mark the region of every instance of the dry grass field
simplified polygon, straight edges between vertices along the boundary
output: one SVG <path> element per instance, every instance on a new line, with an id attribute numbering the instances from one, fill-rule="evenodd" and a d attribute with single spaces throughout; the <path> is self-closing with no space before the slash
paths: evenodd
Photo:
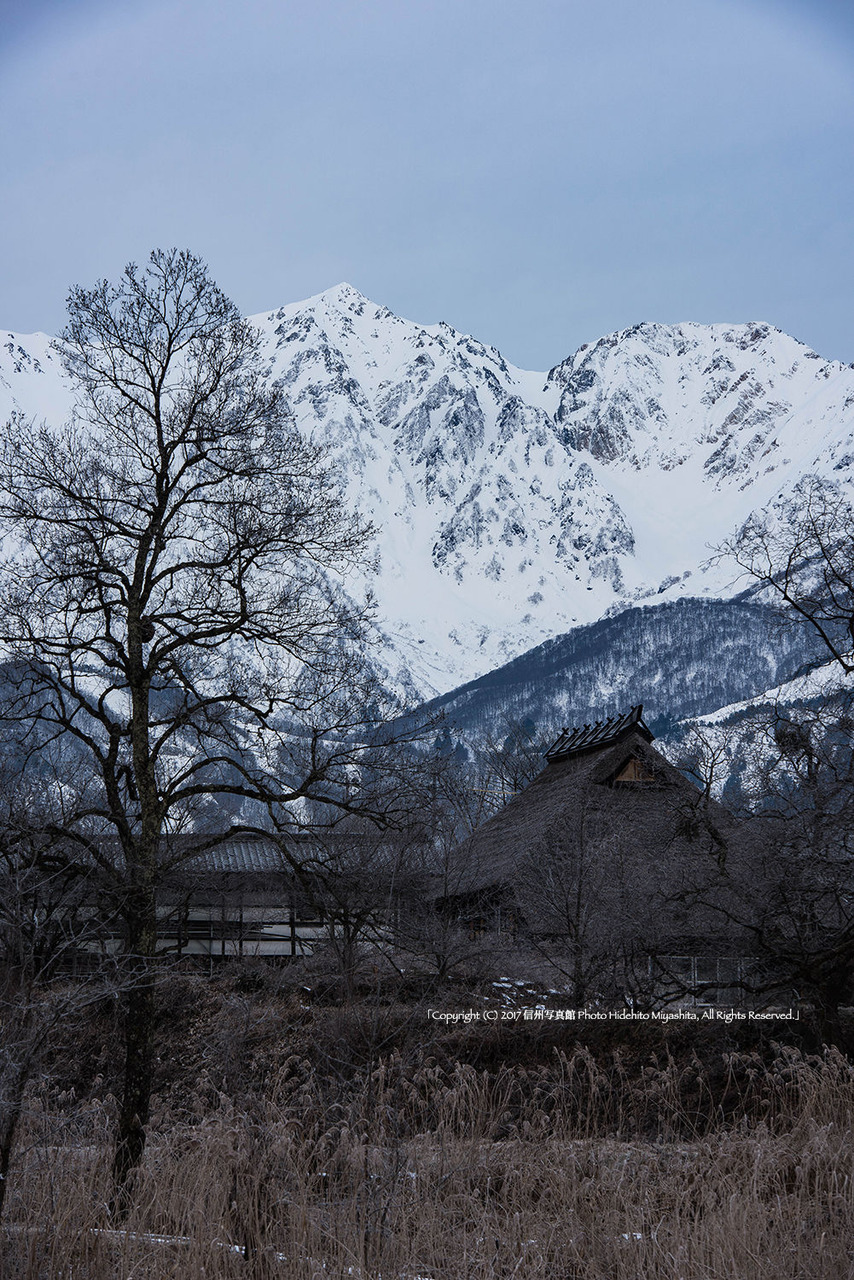
<path id="1" fill-rule="evenodd" d="M 290 1280 L 715 1280 L 840 1280 L 854 1275 L 854 1067 L 836 1050 L 808 1056 L 797 1047 L 765 1041 L 753 1048 L 667 1035 L 589 1045 L 579 1040 L 502 1042 L 496 1032 L 484 1051 L 478 1027 L 421 1040 L 406 1008 L 343 1011 L 220 993 L 218 1029 L 208 1030 L 213 996 L 199 985 L 194 1000 L 177 997 L 164 1036 L 184 1027 L 182 1070 L 164 1064 L 157 1110 L 131 1216 L 119 1231 L 107 1213 L 112 1098 L 103 1080 L 82 1097 L 55 1073 L 43 1074 L 33 1090 L 10 1179 L 7 1213 L 0 1230 L 3 1280 L 151 1280 L 270 1276 Z"/>

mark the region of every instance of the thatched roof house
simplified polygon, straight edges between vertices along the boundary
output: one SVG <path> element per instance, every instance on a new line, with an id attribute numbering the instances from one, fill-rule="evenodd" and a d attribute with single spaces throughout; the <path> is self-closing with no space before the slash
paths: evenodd
<path id="1" fill-rule="evenodd" d="M 661 955 L 732 954 L 737 940 L 719 937 L 721 916 L 701 907 L 696 890 L 728 853 L 737 833 L 723 808 L 704 799 L 699 790 L 652 745 L 653 737 L 637 705 L 621 716 L 563 731 L 546 754 L 546 765 L 534 781 L 484 824 L 460 847 L 454 897 L 443 904 L 476 929 L 519 928 L 575 957 L 574 964 L 599 971 L 616 957 Z"/>
<path id="2" fill-rule="evenodd" d="M 696 812 L 701 798 L 696 788 L 651 745 L 654 736 L 643 721 L 641 704 L 622 716 L 564 731 L 546 754 L 546 765 L 533 782 L 472 834 L 460 853 L 466 870 L 459 882 L 461 895 L 477 893 L 514 883 L 522 869 L 528 869 L 547 837 L 562 844 L 567 852 L 593 842 L 603 845 L 600 856 L 607 858 L 607 843 L 633 848 L 650 863 L 650 871 L 671 864 L 677 849 L 686 843 L 686 815 Z"/>

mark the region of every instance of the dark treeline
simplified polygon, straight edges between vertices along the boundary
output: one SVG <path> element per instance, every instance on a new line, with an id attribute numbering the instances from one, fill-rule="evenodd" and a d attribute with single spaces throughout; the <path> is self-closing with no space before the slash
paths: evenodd
<path id="1" fill-rule="evenodd" d="M 631 608 L 542 644 L 509 663 L 436 699 L 430 706 L 444 711 L 455 728 L 466 738 L 495 732 L 509 719 L 542 725 L 592 722 L 643 701 L 646 721 L 660 734 L 677 720 L 698 716 L 767 691 L 819 661 L 824 649 L 810 630 L 783 625 L 778 611 L 744 595 L 728 601 L 695 599 Z"/>

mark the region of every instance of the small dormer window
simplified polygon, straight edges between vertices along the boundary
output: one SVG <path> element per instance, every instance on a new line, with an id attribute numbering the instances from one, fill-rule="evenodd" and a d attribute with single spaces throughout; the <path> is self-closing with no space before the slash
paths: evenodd
<path id="1" fill-rule="evenodd" d="M 631 756 L 624 763 L 613 777 L 611 783 L 616 784 L 654 783 L 658 781 L 654 773 L 637 757 Z"/>

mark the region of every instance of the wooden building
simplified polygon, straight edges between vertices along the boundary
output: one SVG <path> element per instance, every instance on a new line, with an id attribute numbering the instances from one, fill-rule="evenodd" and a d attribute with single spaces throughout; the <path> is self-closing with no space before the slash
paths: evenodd
<path id="1" fill-rule="evenodd" d="M 219 838 L 197 854 L 181 860 L 163 879 L 158 903 L 160 949 L 180 956 L 292 958 L 310 953 L 323 944 L 351 954 L 363 944 L 387 939 L 396 917 L 419 893 L 421 877 L 404 840 L 399 835 L 380 832 L 363 824 L 345 823 L 327 832 L 293 834 L 285 840 L 271 836 L 232 834 Z"/>
<path id="2" fill-rule="evenodd" d="M 158 950 L 177 956 L 217 959 L 232 957 L 291 958 L 309 953 L 324 940 L 326 929 L 320 886 L 313 892 L 309 873 L 299 877 L 277 841 L 260 836 L 231 835 L 180 862 L 165 875 L 158 900 Z"/>
<path id="3" fill-rule="evenodd" d="M 211 962 L 229 958 L 289 959 L 304 956 L 324 945 L 352 957 L 365 942 L 387 939 L 396 914 L 408 907 L 414 897 L 426 897 L 406 846 L 394 836 L 344 824 L 339 828 L 315 834 L 298 832 L 283 838 L 261 833 L 229 832 L 167 837 L 162 841 L 162 867 L 157 890 L 158 951 L 166 957 L 203 959 Z M 75 908 L 82 945 L 79 960 L 85 963 L 85 953 L 122 951 L 124 944 L 122 894 L 126 891 L 124 876 L 111 876 L 108 863 L 120 864 L 122 856 L 117 840 L 104 841 L 102 865 L 82 878 Z"/>
<path id="4" fill-rule="evenodd" d="M 476 932 L 491 930 L 525 939 L 552 959 L 574 989 L 579 1005 L 592 996 L 666 989 L 692 991 L 691 999 L 737 1001 L 747 941 L 735 931 L 721 933 L 722 912 L 712 909 L 703 891 L 713 880 L 722 860 L 735 855 L 739 832 L 729 815 L 701 792 L 652 745 L 654 737 L 637 705 L 621 716 L 563 731 L 546 754 L 546 765 L 533 782 L 472 834 L 458 852 L 459 867 L 454 894 L 441 904 Z"/>

